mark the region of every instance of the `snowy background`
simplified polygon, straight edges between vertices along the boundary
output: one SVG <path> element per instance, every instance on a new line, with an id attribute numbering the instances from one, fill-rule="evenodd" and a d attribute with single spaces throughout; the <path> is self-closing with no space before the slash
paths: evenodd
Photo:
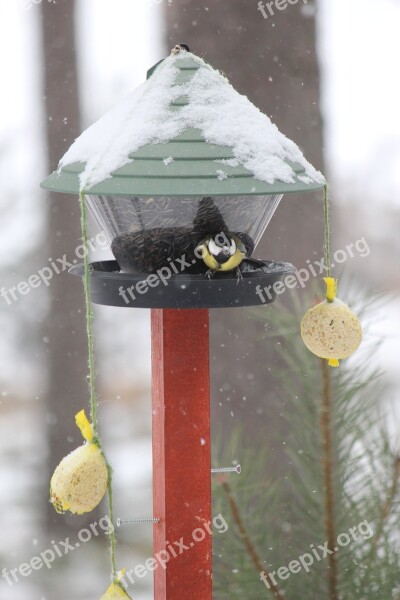
<path id="1" fill-rule="evenodd" d="M 400 87 L 397 76 L 400 51 L 400 2 L 392 0 L 318 0 L 318 47 L 321 69 L 326 161 L 343 240 L 351 240 L 354 222 L 372 249 L 370 257 L 356 263 L 362 280 L 367 284 L 372 269 L 376 286 L 389 295 L 386 311 L 374 325 L 374 335 L 385 340 L 376 360 L 385 371 L 388 382 L 399 386 L 400 326 L 399 276 L 400 224 Z M 44 124 L 38 6 L 25 0 L 0 0 L 0 53 L 2 84 L 0 99 L 0 213 L 1 217 L 0 258 L 1 284 L 8 288 L 26 277 L 24 257 L 33 255 L 46 233 L 43 208 L 46 198 L 37 185 L 45 175 Z M 51 416 L 45 414 L 41 401 L 46 378 L 40 356 L 26 350 L 29 327 L 46 316 L 46 297 L 41 290 L 35 290 L 10 308 L 1 298 L 0 309 L 0 564 L 12 568 L 49 546 L 36 506 L 37 486 L 43 484 L 40 467 L 47 454 L 42 427 Z M 97 323 L 101 382 L 108 391 L 102 416 L 107 424 L 106 441 L 110 448 L 110 461 L 119 465 L 115 481 L 118 517 L 142 516 L 144 507 L 151 507 L 150 376 L 149 315 L 147 311 L 97 308 Z M 147 69 L 169 51 L 163 44 L 162 5 L 151 0 L 80 0 L 77 18 L 79 73 L 84 126 L 88 126 L 143 80 Z M 44 584 L 44 570 L 10 588 L 0 580 L 0 600 L 54 600 L 61 581 L 68 581 L 69 597 L 91 600 L 92 582 L 103 562 L 104 546 L 99 550 L 85 547 L 62 566 L 55 567 Z M 122 532 L 121 551 L 128 555 L 131 564 L 145 561 L 151 548 L 151 530 L 143 527 Z M 392 420 L 394 436 L 399 432 L 400 414 L 398 399 L 392 392 L 388 399 L 398 417 Z M 151 599 L 151 577 L 145 579 L 135 598 Z M 42 266 L 33 259 L 32 273 Z M 135 393 L 134 410 L 129 399 L 133 389 Z M 76 568 L 85 562 L 85 572 Z"/>

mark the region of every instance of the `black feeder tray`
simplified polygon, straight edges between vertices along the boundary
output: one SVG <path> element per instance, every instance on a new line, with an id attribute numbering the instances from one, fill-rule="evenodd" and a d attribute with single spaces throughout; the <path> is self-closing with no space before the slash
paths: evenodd
<path id="1" fill-rule="evenodd" d="M 292 264 L 284 262 L 263 261 L 247 258 L 241 264 L 241 277 L 234 271 L 223 273 L 219 272 L 209 277 L 203 273 L 192 274 L 184 272 L 163 278 L 156 273 L 150 274 L 121 272 L 117 261 L 109 261 L 95 262 L 90 265 L 90 288 L 92 301 L 97 304 L 120 307 L 172 309 L 191 309 L 253 306 L 274 302 L 276 295 L 272 284 L 282 280 L 285 275 L 293 273 L 297 270 Z M 72 267 L 69 272 L 74 275 L 84 277 L 84 265 L 80 264 Z M 257 293 L 261 289 L 267 288 L 269 292 Z"/>

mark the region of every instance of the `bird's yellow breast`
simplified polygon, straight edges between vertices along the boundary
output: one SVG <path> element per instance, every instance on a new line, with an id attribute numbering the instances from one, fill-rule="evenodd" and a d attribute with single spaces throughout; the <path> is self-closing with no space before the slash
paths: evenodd
<path id="1" fill-rule="evenodd" d="M 229 271 L 234 269 L 239 266 L 245 256 L 240 250 L 237 250 L 235 254 L 227 261 L 223 263 L 219 263 L 211 253 L 210 253 L 206 244 L 202 244 L 199 248 L 200 248 L 202 254 L 202 258 L 207 267 L 211 270 L 216 271 Z"/>

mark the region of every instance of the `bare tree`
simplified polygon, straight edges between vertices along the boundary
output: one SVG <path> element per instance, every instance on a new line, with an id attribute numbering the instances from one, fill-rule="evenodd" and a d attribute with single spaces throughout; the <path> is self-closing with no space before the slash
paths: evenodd
<path id="1" fill-rule="evenodd" d="M 82 284 L 79 280 L 64 272 L 53 277 L 49 288 L 50 308 L 48 317 L 44 327 L 48 342 L 48 384 L 47 399 L 49 458 L 49 477 L 61 458 L 82 441 L 74 425 L 74 414 L 85 405 L 88 398 L 86 380 L 87 366 Z M 46 128 L 49 170 L 54 170 L 60 158 L 80 132 L 80 119 L 74 26 L 75 0 L 58 0 L 56 4 L 45 2 L 41 4 L 41 18 L 44 73 L 44 96 L 46 116 Z M 47 249 L 49 258 L 56 259 L 72 252 L 80 242 L 80 213 L 78 200 L 71 195 L 48 194 L 48 228 Z M 48 523 L 50 527 L 63 523 L 48 503 Z"/>

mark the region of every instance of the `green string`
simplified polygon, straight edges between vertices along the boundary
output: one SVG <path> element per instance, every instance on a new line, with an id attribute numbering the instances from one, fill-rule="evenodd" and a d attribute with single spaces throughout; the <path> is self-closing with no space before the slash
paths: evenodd
<path id="1" fill-rule="evenodd" d="M 93 311 L 91 299 L 90 284 L 90 268 L 88 254 L 88 247 L 87 216 L 86 212 L 85 195 L 84 191 L 81 191 L 79 196 L 80 200 L 81 216 L 81 228 L 83 245 L 85 249 L 84 256 L 84 275 L 83 279 L 86 311 L 86 328 L 88 348 L 89 381 L 90 401 L 90 416 L 93 428 L 94 436 L 94 442 L 98 445 L 106 461 L 108 473 L 107 493 L 108 497 L 108 506 L 109 518 L 112 525 L 112 530 L 109 535 L 112 576 L 112 580 L 115 580 L 117 576 L 116 569 L 116 560 L 115 555 L 116 539 L 114 521 L 112 484 L 112 469 L 105 456 L 101 441 L 98 434 L 97 405 L 95 386 L 95 368 L 94 349 L 93 326 Z"/>
<path id="2" fill-rule="evenodd" d="M 114 520 L 113 498 L 112 487 L 112 468 L 107 461 L 108 477 L 107 493 L 108 499 L 108 505 L 109 519 L 113 526 L 113 528 L 109 535 L 110 549 L 111 566 L 112 574 L 112 580 L 115 580 L 117 577 L 116 562 L 116 540 Z"/>
<path id="3" fill-rule="evenodd" d="M 90 414 L 95 438 L 98 437 L 97 410 L 97 405 L 95 387 L 95 368 L 94 351 L 93 328 L 93 312 L 91 300 L 90 285 L 90 268 L 88 254 L 88 244 L 87 221 L 85 198 L 84 192 L 80 192 L 81 221 L 82 239 L 84 247 L 84 279 L 83 277 L 86 311 L 86 327 L 88 350 L 89 380 L 90 400 Z"/>
<path id="4" fill-rule="evenodd" d="M 326 272 L 326 277 L 331 277 L 331 258 L 330 235 L 329 208 L 329 195 L 328 186 L 326 183 L 324 186 L 324 248 Z"/>

